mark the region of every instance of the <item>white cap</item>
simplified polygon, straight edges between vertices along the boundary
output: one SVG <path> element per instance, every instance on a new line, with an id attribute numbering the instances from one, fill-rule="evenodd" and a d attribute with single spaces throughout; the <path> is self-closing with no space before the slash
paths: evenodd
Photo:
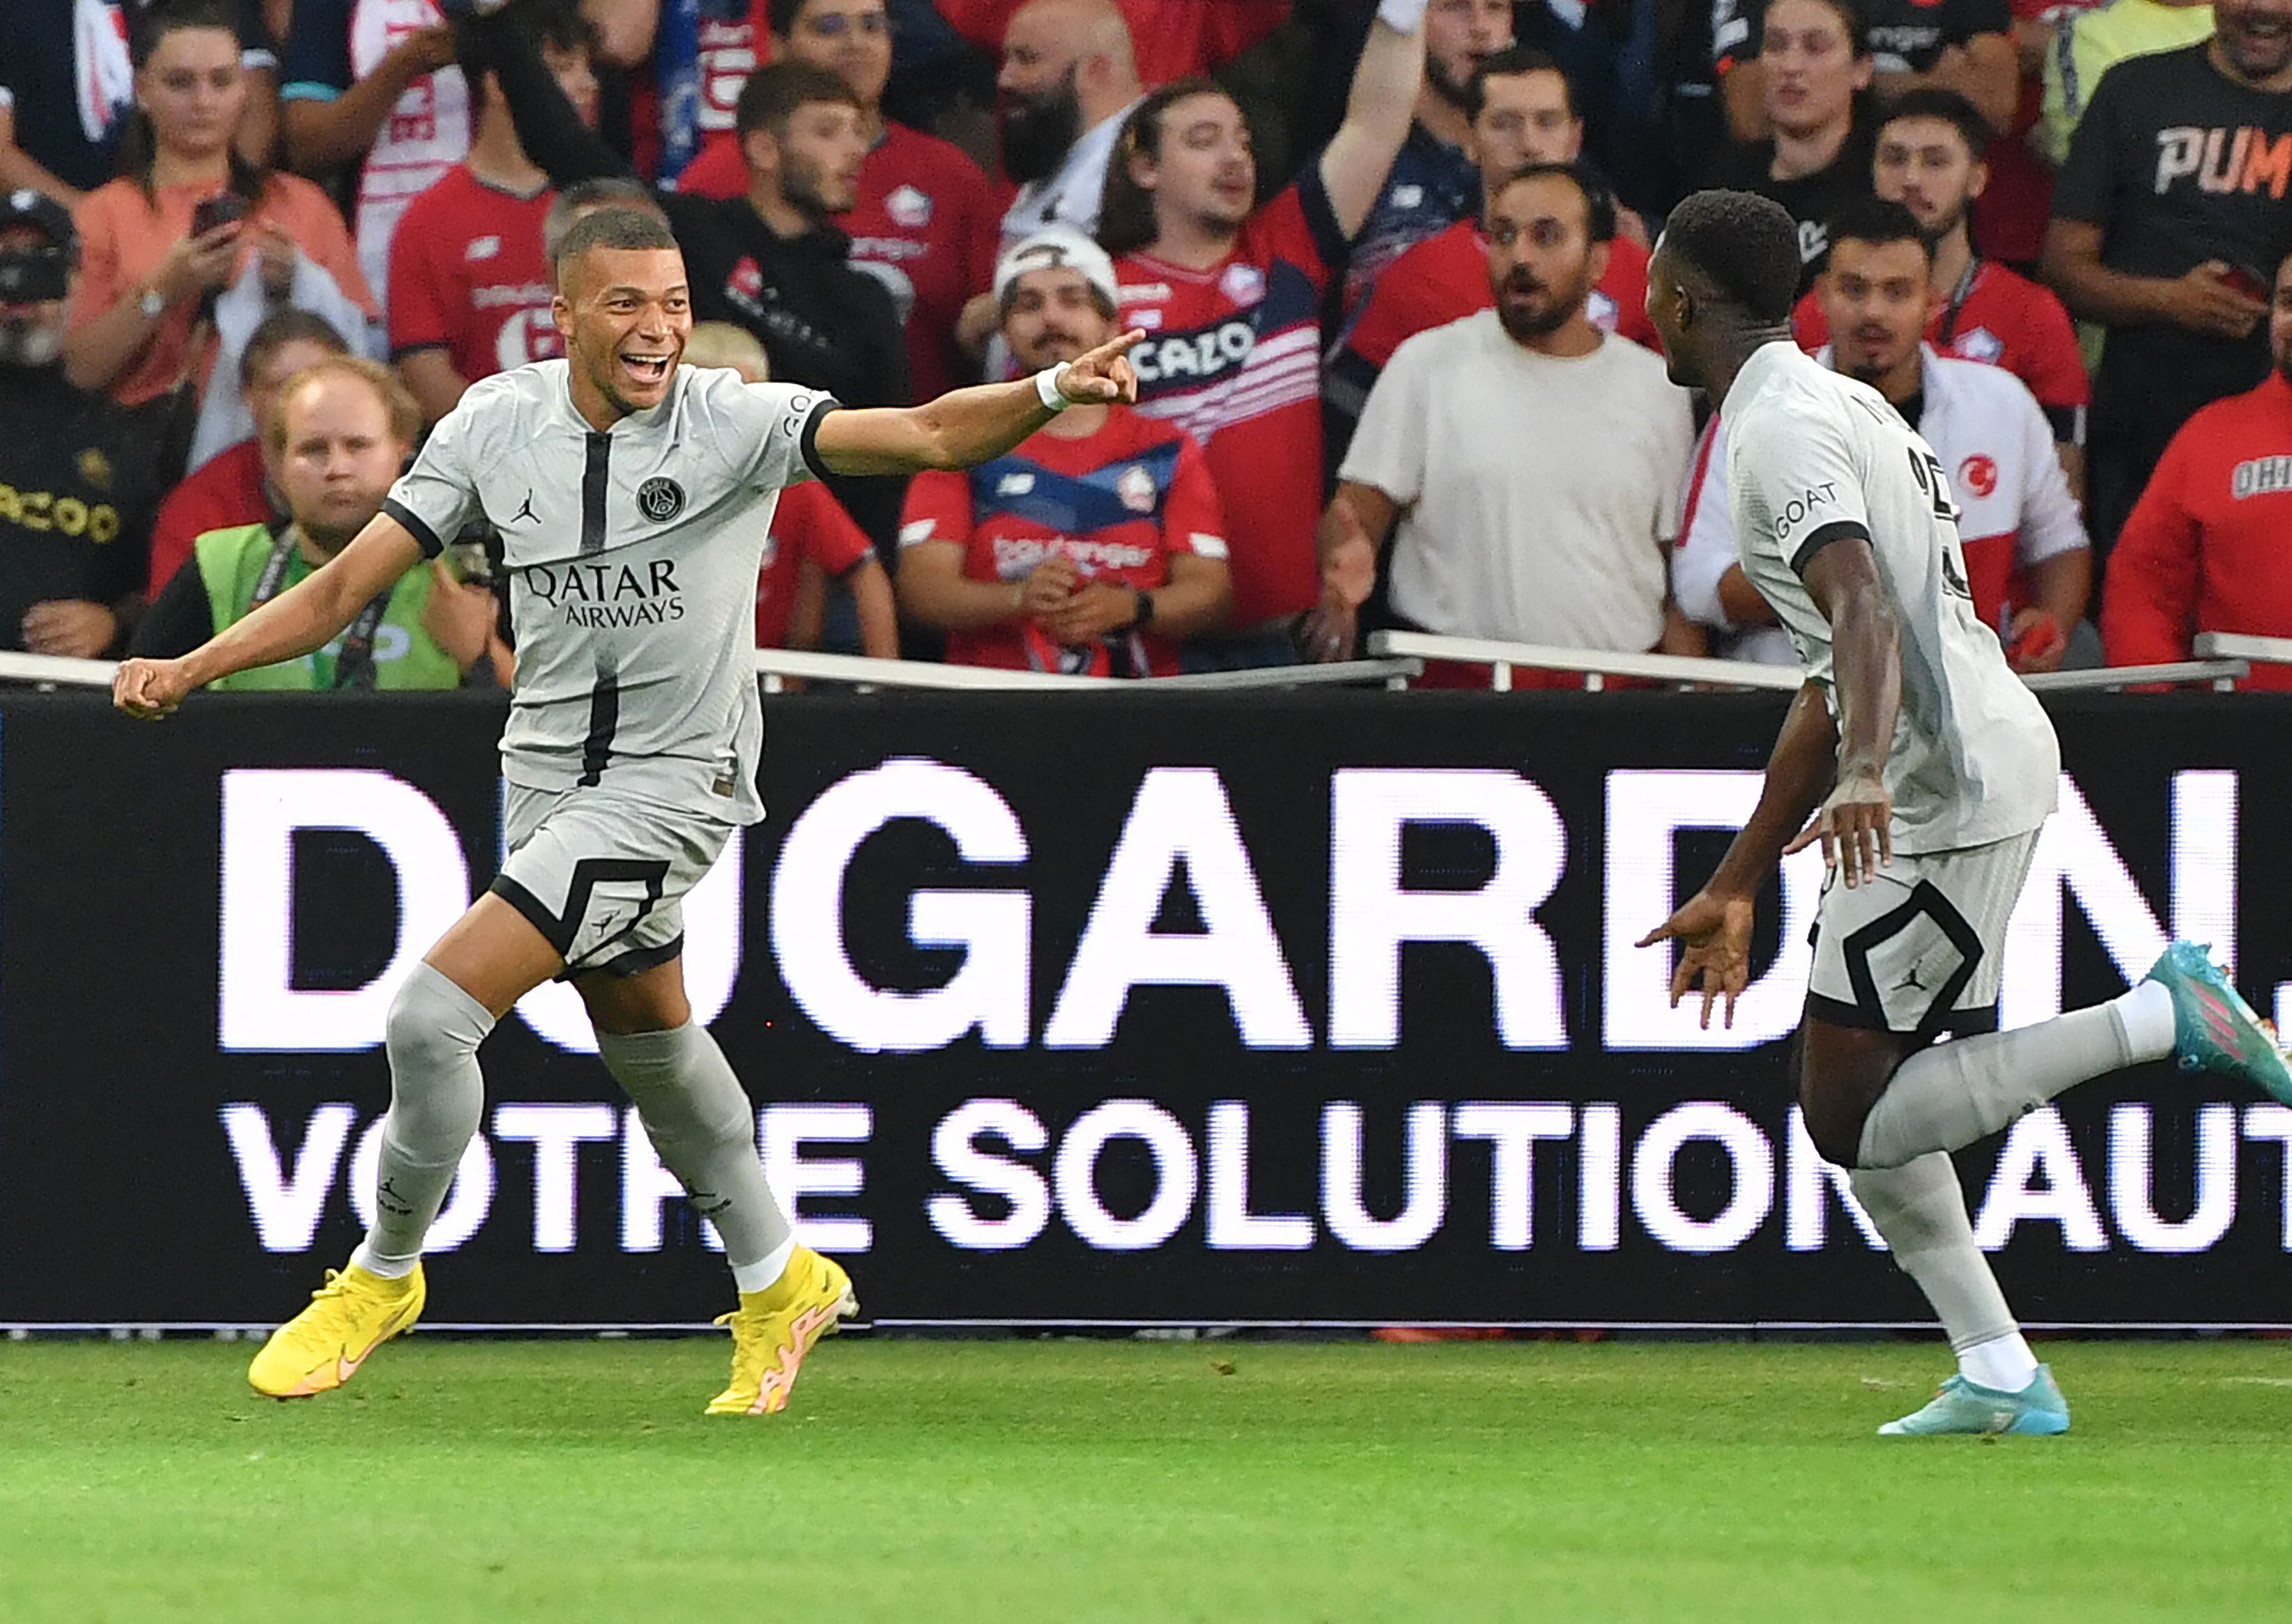
<path id="1" fill-rule="evenodd" d="M 1012 285 L 1021 274 L 1043 269 L 1067 268 L 1078 271 L 1110 308 L 1118 303 L 1118 283 L 1111 258 L 1093 239 L 1070 227 L 1052 226 L 1033 233 L 1006 251 L 998 261 L 994 279 L 994 291 L 998 310 L 1006 303 Z"/>

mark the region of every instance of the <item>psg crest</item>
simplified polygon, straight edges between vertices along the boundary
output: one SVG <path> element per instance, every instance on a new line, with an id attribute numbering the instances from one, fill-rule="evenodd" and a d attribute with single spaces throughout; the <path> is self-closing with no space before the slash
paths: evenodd
<path id="1" fill-rule="evenodd" d="M 645 480 L 636 493 L 638 505 L 647 518 L 657 522 L 666 522 L 674 518 L 682 510 L 685 502 L 685 493 L 677 482 L 666 477 L 657 477 Z"/>

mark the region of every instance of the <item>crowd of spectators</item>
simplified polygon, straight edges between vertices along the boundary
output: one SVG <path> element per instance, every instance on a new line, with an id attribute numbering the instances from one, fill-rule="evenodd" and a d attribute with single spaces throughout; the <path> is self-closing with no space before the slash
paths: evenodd
<path id="1" fill-rule="evenodd" d="M 1778 200 L 1799 223 L 1804 286 L 1795 335 L 1831 366 L 1873 385 L 1931 441 L 1953 479 L 1972 596 L 2020 670 L 2182 659 L 2203 631 L 2292 635 L 2292 8 L 2285 0 L 10 0 L 0 25 L 0 647 L 85 657 L 185 647 L 320 565 L 371 514 L 403 459 L 480 378 L 562 353 L 551 310 L 554 245 L 588 209 L 657 211 L 683 246 L 698 322 L 686 360 L 892 405 L 1045 367 L 1137 327 L 1138 406 L 1069 411 L 1004 458 L 969 472 L 798 486 L 777 504 L 755 611 L 759 644 L 1135 677 L 1349 656 L 1379 626 L 1596 650 L 1775 657 L 1771 617 L 1733 562 L 1723 423 L 1667 379 L 1643 313 L 1650 240 L 1688 189 L 1729 184 Z M 516 666 L 497 543 L 478 530 L 395 585 L 329 651 L 261 675 L 272 689 L 509 685 Z"/>

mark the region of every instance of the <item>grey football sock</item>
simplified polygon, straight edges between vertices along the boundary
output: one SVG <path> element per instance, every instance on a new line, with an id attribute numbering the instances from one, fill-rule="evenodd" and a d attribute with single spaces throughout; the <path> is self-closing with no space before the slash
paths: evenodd
<path id="1" fill-rule="evenodd" d="M 1955 1150 L 1997 1132 L 2078 1082 L 2157 1056 L 2136 1051 L 2118 1009 L 2111 1004 L 2078 1010 L 2031 1026 L 1949 1041 L 1924 1050 L 1901 1063 L 1865 1119 L 1858 1159 L 1862 1169 L 1898 1168 L 1930 1152 Z"/>
<path id="2" fill-rule="evenodd" d="M 1888 1243 L 1896 1264 L 1912 1277 L 1934 1309 L 1957 1351 L 2018 1333 L 2017 1325 L 1983 1254 L 1974 1242 L 1962 1192 L 1949 1155 L 1933 1151 L 1893 1169 L 1854 1169 L 1849 1176 L 1852 1191 Z"/>
<path id="3" fill-rule="evenodd" d="M 695 1209 L 715 1226 L 735 1269 L 761 1263 L 792 1241 L 790 1223 L 766 1182 L 757 1152 L 755 1108 L 712 1035 L 696 1021 L 672 1030 L 630 1034 L 598 1033 L 599 1052 L 611 1073 L 635 1103 L 660 1162 L 682 1182 Z"/>
<path id="4" fill-rule="evenodd" d="M 410 1273 L 482 1113 L 483 1085 L 475 1053 L 495 1023 L 489 1012 L 460 986 L 426 963 L 420 963 L 401 985 L 388 1014 L 385 1037 L 393 1093 L 382 1135 L 374 1221 L 352 1261 L 388 1278 Z"/>

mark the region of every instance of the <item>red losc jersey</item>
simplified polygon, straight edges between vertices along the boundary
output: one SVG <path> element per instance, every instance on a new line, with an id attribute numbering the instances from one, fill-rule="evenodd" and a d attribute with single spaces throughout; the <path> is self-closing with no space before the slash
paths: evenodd
<path id="1" fill-rule="evenodd" d="M 956 322 L 968 298 L 992 286 L 1001 218 L 989 181 L 966 154 L 948 141 L 888 121 L 884 139 L 871 150 L 860 172 L 857 205 L 834 222 L 851 237 L 850 261 L 885 282 L 903 325 L 916 399 L 928 400 L 966 382 L 972 370 L 954 342 Z M 736 143 L 727 140 L 703 151 L 680 177 L 677 189 L 722 199 L 746 195 L 748 174 Z"/>
<path id="2" fill-rule="evenodd" d="M 409 203 L 391 239 L 388 317 L 392 358 L 428 347 L 447 350 L 456 371 L 469 383 L 564 351 L 551 315 L 553 283 L 544 245 L 543 221 L 555 193 L 546 189 L 531 197 L 521 197 L 493 188 L 460 164 Z"/>
<path id="3" fill-rule="evenodd" d="M 900 537 L 902 548 L 934 542 L 961 545 L 966 579 L 1020 583 L 1046 557 L 1063 553 L 1083 576 L 1147 590 L 1166 583 L 1172 555 L 1228 556 L 1220 503 L 1199 447 L 1186 434 L 1135 412 L 1116 410 L 1101 430 L 1079 440 L 1038 432 L 1005 455 L 968 470 L 925 472 L 910 481 Z M 1031 625 L 1013 623 L 949 634 L 947 656 L 949 663 L 1013 669 L 1061 670 L 1086 674 L 1167 675 L 1177 670 L 1175 647 L 1150 631 L 1117 633 L 1101 649 L 1053 648 Z"/>
<path id="4" fill-rule="evenodd" d="M 1117 260 L 1120 327 L 1146 329 L 1150 336 L 1130 354 L 1139 379 L 1139 410 L 1183 429 L 1200 444 L 1226 514 L 1234 597 L 1233 625 L 1243 630 L 1314 606 L 1320 593 L 1314 535 L 1323 499 L 1323 446 L 1320 401 L 1320 309 L 1346 247 L 1314 163 L 1294 184 L 1249 217 L 1228 258 L 1202 271 L 1182 267 L 1141 252 Z"/>
<path id="5" fill-rule="evenodd" d="M 762 560 L 755 606 L 755 634 L 757 647 L 784 647 L 803 560 L 808 558 L 831 578 L 842 578 L 873 555 L 870 541 L 823 485 L 810 481 L 784 488 L 779 495 Z"/>

